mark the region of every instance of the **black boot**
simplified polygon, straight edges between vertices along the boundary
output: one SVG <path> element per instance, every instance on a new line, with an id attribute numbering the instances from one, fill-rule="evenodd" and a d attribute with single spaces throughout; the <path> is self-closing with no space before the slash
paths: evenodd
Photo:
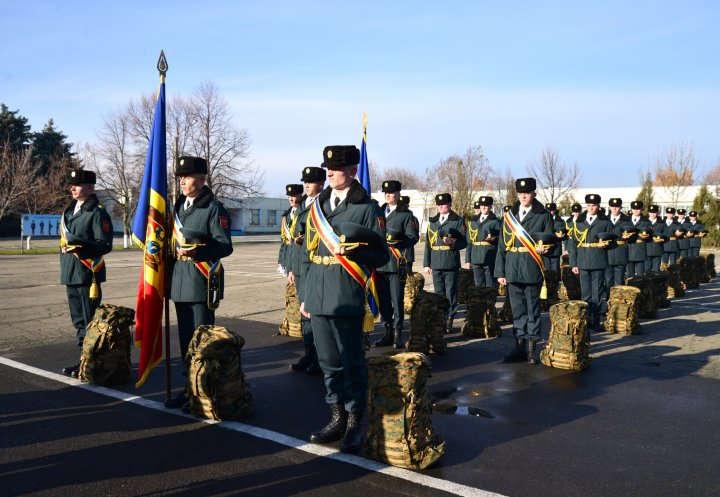
<path id="1" fill-rule="evenodd" d="M 531 365 L 536 365 L 537 361 L 535 357 L 535 349 L 536 341 L 534 340 L 528 340 L 527 343 L 527 363 Z"/>
<path id="2" fill-rule="evenodd" d="M 317 357 L 317 352 L 314 346 L 310 346 L 312 347 L 312 353 L 310 362 L 306 370 L 307 374 L 312 375 L 318 375 L 323 373 L 323 372 L 319 364 L 318 355 Z"/>
<path id="3" fill-rule="evenodd" d="M 165 401 L 164 404 L 165 407 L 171 409 L 178 409 L 183 407 L 188 401 L 186 396 L 186 392 L 183 390 L 174 397 Z"/>
<path id="4" fill-rule="evenodd" d="M 306 370 L 310 366 L 314 352 L 314 346 L 310 345 L 305 345 L 305 350 L 304 354 L 297 362 L 290 365 L 290 370 L 294 372 L 301 372 Z"/>
<path id="5" fill-rule="evenodd" d="M 374 342 L 374 347 L 381 347 L 388 346 L 393 344 L 393 333 L 392 326 L 386 323 L 385 328 L 385 332 L 384 336 L 380 339 Z"/>
<path id="6" fill-rule="evenodd" d="M 79 363 L 66 367 L 62 369 L 62 373 L 67 376 L 74 377 L 72 378 L 77 378 L 78 376 L 80 365 Z"/>
<path id="7" fill-rule="evenodd" d="M 445 333 L 448 334 L 452 333 L 454 316 L 451 316 L 447 318 L 446 324 L 446 328 Z"/>
<path id="8" fill-rule="evenodd" d="M 330 422 L 321 430 L 310 434 L 310 442 L 317 444 L 322 444 L 336 441 L 341 439 L 346 429 L 348 419 L 348 415 L 343 406 L 339 404 L 330 405 L 332 416 Z"/>
<path id="9" fill-rule="evenodd" d="M 527 360 L 526 343 L 526 339 L 516 339 L 516 343 L 513 349 L 504 358 L 504 362 L 521 362 Z"/>
<path id="10" fill-rule="evenodd" d="M 360 450 L 362 446 L 362 423 L 364 415 L 363 411 L 356 413 L 350 413 L 347 424 L 347 427 L 340 444 L 340 451 L 346 453 L 354 453 Z"/>
<path id="11" fill-rule="evenodd" d="M 396 329 L 394 333 L 394 339 L 393 348 L 396 349 L 402 349 L 406 348 L 402 341 L 402 329 L 400 328 L 401 329 Z"/>
<path id="12" fill-rule="evenodd" d="M 600 313 L 594 313 L 593 315 L 592 322 L 592 326 L 595 332 L 601 332 L 602 330 L 600 322 L 600 317 L 601 317 Z"/>

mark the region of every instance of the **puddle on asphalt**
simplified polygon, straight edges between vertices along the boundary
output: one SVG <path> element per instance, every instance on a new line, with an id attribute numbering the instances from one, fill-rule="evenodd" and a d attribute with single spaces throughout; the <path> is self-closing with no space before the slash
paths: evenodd
<path id="1" fill-rule="evenodd" d="M 432 412 L 439 414 L 449 414 L 480 417 L 491 419 L 496 418 L 489 411 L 475 406 L 468 405 L 461 399 L 455 399 L 451 398 L 456 394 L 464 391 L 463 386 L 450 389 L 430 392 L 430 396 L 432 404 Z M 469 397 L 476 398 L 489 396 L 490 392 L 480 389 L 469 389 L 468 392 Z M 459 397 L 465 397 L 462 393 Z"/>

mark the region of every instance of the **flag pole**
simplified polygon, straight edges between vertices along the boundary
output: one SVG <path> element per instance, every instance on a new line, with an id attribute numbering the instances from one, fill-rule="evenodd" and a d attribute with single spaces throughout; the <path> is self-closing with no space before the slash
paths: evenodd
<path id="1" fill-rule="evenodd" d="M 170 334 L 169 325 L 170 321 L 169 308 L 170 277 L 168 269 L 168 261 L 172 254 L 171 249 L 171 243 L 165 243 L 164 264 L 164 284 L 165 288 L 164 297 L 164 340 L 165 362 L 166 400 L 171 399 L 171 383 L 170 350 Z M 161 84 L 165 83 L 166 74 L 169 67 L 163 50 L 161 50 L 157 65 L 160 77 Z M 166 203 L 166 210 L 164 218 L 164 230 L 166 241 L 170 241 L 169 234 L 172 233 L 172 228 L 170 218 L 172 207 L 168 208 Z M 176 167 L 173 160 L 173 168 Z"/>

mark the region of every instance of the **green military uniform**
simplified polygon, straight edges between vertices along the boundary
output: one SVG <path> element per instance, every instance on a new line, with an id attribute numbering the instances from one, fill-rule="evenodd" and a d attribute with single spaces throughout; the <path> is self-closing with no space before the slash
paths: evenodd
<path id="1" fill-rule="evenodd" d="M 324 227 L 339 232 L 345 229 L 358 228 L 372 234 L 366 245 L 360 245 L 344 257 L 349 261 L 362 265 L 368 271 L 387 263 L 390 257 L 384 234 L 377 217 L 377 205 L 355 179 L 342 200 L 335 189 L 326 188 L 316 200 L 319 210 L 312 209 L 307 225 L 306 246 L 311 263 L 306 276 L 304 310 L 311 315 L 312 326 L 319 362 L 324 374 L 327 401 L 333 414 L 330 423 L 320 431 L 312 433 L 310 438 L 312 443 L 325 443 L 341 439 L 341 450 L 352 453 L 361 447 L 361 424 L 367 404 L 367 368 L 365 356 L 363 323 L 366 315 L 366 290 L 344 267 L 319 236 Z M 342 170 L 348 176 L 361 157 L 355 146 L 331 146 L 325 148 L 323 167 Z M 326 218 L 326 225 L 316 222 L 321 213 Z"/>
<path id="2" fill-rule="evenodd" d="M 503 241 L 498 251 L 494 272 L 495 278 L 503 278 L 507 280 L 508 297 L 511 303 L 513 319 L 513 334 L 517 342 L 515 349 L 507 356 L 506 360 L 521 360 L 527 356 L 529 362 L 535 363 L 534 346 L 541 336 L 541 326 L 540 291 L 544 281 L 542 269 L 511 228 L 506 219 L 503 219 L 502 232 Z M 553 235 L 554 227 L 552 216 L 538 200 L 534 199 L 529 207 L 522 207 L 519 201 L 512 206 L 511 213 L 520 224 L 526 233 L 536 241 L 538 235 Z M 535 178 L 521 178 L 516 181 L 516 192 L 521 193 L 535 192 L 536 187 Z M 528 349 L 526 354 L 524 349 L 526 341 Z"/>
<path id="3" fill-rule="evenodd" d="M 690 246 L 690 239 L 685 236 L 680 236 L 682 237 L 678 237 L 678 257 L 688 257 L 690 252 L 689 250 Z M 678 225 L 683 229 L 687 229 L 685 225 L 687 224 L 686 209 L 677 209 L 677 217 L 675 220 Z"/>
<path id="4" fill-rule="evenodd" d="M 612 223 L 612 232 L 616 234 L 618 238 L 616 242 L 617 246 L 612 250 L 608 251 L 608 267 L 605 274 L 607 291 L 614 286 L 624 285 L 625 281 L 625 273 L 627 268 L 629 251 L 628 243 L 628 239 L 623 238 L 623 233 L 630 227 L 631 223 L 630 218 L 625 214 L 621 212 L 618 217 L 608 216 L 608 220 Z M 610 207 L 621 207 L 622 203 L 621 198 L 610 198 Z"/>
<path id="5" fill-rule="evenodd" d="M 385 326 L 385 335 L 373 345 L 378 346 L 384 346 L 392 344 L 398 349 L 402 347 L 402 332 L 404 325 L 404 292 L 407 273 L 407 261 L 406 256 L 408 249 L 412 248 L 419 241 L 419 234 L 411 213 L 406 204 L 398 203 L 394 208 L 385 203 L 380 209 L 383 213 L 387 241 L 391 256 L 387 264 L 377 268 L 377 279 L 380 304 L 380 313 Z M 382 191 L 386 193 L 401 192 L 401 183 L 397 181 L 384 181 Z"/>
<path id="6" fill-rule="evenodd" d="M 590 323 L 596 331 L 600 331 L 600 316 L 602 300 L 605 296 L 606 288 L 605 272 L 608 266 L 608 254 L 607 249 L 598 246 L 601 235 L 612 232 L 613 225 L 604 215 L 588 216 L 586 211 L 580 214 L 573 224 L 570 236 L 569 247 L 569 261 L 570 267 L 578 267 L 582 300 L 588 303 L 588 315 Z M 590 194 L 586 196 L 586 203 L 600 203 L 600 195 Z M 588 219 L 592 217 L 592 222 Z"/>
<path id="7" fill-rule="evenodd" d="M 293 271 L 292 264 L 297 257 L 293 250 L 294 240 L 292 234 L 294 227 L 294 223 L 298 222 L 296 219 L 298 208 L 290 207 L 281 215 L 281 244 L 278 257 L 278 263 L 284 276 Z M 288 184 L 285 189 L 287 197 L 297 197 L 303 195 L 304 187 L 300 184 Z"/>
<path id="8" fill-rule="evenodd" d="M 667 218 L 662 222 L 663 230 L 663 234 L 668 237 L 667 241 L 663 244 L 663 251 L 662 262 L 669 265 L 674 264 L 678 258 L 680 249 L 676 232 L 676 230 L 681 228 L 674 218 Z M 667 207 L 665 213 L 675 215 L 675 208 Z"/>
<path id="9" fill-rule="evenodd" d="M 303 338 L 304 354 L 299 361 L 290 366 L 291 370 L 298 372 L 304 371 L 310 374 L 320 374 L 322 371 L 320 367 L 316 350 L 311 320 L 305 316 L 301 314 L 301 326 Z M 299 244 L 295 243 L 290 245 L 288 266 L 293 275 L 299 303 L 305 302 L 305 282 L 310 262 L 307 256 L 304 243 Z M 310 198 L 304 195 L 295 214 L 296 218 L 290 233 L 291 238 L 300 238 L 304 241 L 306 234 L 307 220 L 314 197 Z M 303 171 L 301 180 L 305 183 L 324 182 L 326 178 L 325 170 L 318 167 L 305 167 Z"/>
<path id="10" fill-rule="evenodd" d="M 465 221 L 453 211 L 449 210 L 447 214 L 443 215 L 439 214 L 429 219 L 426 237 L 424 259 L 424 266 L 432 269 L 434 292 L 439 295 L 444 295 L 450 303 L 447 316 L 446 333 L 451 333 L 454 316 L 458 309 L 457 288 L 460 265 L 460 252 L 467 246 Z M 446 193 L 436 195 L 436 205 L 452 204 L 451 194 Z M 454 247 L 445 242 L 445 237 L 453 238 L 455 242 Z"/>
<path id="11" fill-rule="evenodd" d="M 413 264 L 415 260 L 415 246 L 407 248 L 406 252 L 407 268 L 408 274 L 413 272 Z M 419 232 L 419 228 L 420 224 L 416 216 L 415 217 L 413 213 L 410 209 L 409 211 L 411 215 L 414 227 L 415 230 Z M 409 206 L 410 202 L 410 198 L 407 196 L 401 196 L 400 203 Z"/>
<path id="12" fill-rule="evenodd" d="M 652 231 L 652 242 L 647 244 L 647 258 L 646 271 L 659 271 L 663 254 L 664 226 L 661 220 L 656 217 L 653 219 L 649 217 L 648 220 L 649 226 Z M 655 205 L 650 205 L 647 212 L 657 214 L 659 211 L 659 206 Z"/>
<path id="13" fill-rule="evenodd" d="M 106 280 L 106 269 L 103 262 L 95 272 L 87 266 L 92 264 L 92 259 L 97 261 L 112 250 L 113 229 L 110 218 L 106 211 L 100 204 L 96 195 L 92 194 L 82 204 L 79 210 L 75 213 L 77 201 L 73 200 L 63 213 L 64 238 L 70 246 L 77 246 L 76 249 L 60 255 L 60 283 L 66 287 L 68 301 L 72 323 L 76 331 L 77 344 L 81 347 L 86 331 L 86 327 L 92 319 L 96 309 L 101 304 L 102 296 L 100 284 Z M 75 170 L 76 175 L 89 181 L 91 171 Z M 93 282 L 97 284 L 98 294 L 97 298 L 90 298 L 90 292 Z M 91 184 L 95 184 L 93 172 Z"/>
<path id="14" fill-rule="evenodd" d="M 689 217 L 684 226 L 692 236 L 688 240 L 689 242 L 688 255 L 692 257 L 696 257 L 700 255 L 701 241 L 700 232 L 705 229 L 705 225 L 698 220 L 697 219 L 697 211 L 692 211 L 689 213 Z"/>
<path id="15" fill-rule="evenodd" d="M 628 256 L 627 277 L 643 276 L 648 270 L 646 266 L 647 258 L 647 246 L 653 243 L 652 238 L 652 231 L 648 218 L 641 215 L 637 216 L 633 213 L 630 217 L 630 223 L 632 227 L 637 229 L 639 233 L 633 236 L 628 242 Z M 642 211 L 644 205 L 642 201 L 633 201 L 630 209 Z"/>
<path id="16" fill-rule="evenodd" d="M 171 278 L 170 299 L 174 302 L 177 316 L 179 341 L 181 356 L 184 359 L 194 332 L 200 325 L 214 325 L 215 319 L 214 309 L 209 308 L 208 278 L 195 263 L 217 264 L 217 295 L 212 297 L 218 301 L 223 298 L 224 284 L 224 271 L 219 263 L 221 258 L 229 256 L 233 251 L 231 236 L 230 218 L 222 203 L 216 200 L 208 187 L 204 186 L 194 198 L 190 206 L 186 208 L 187 197 L 181 194 L 174 205 L 174 213 L 182 225 L 180 230 L 188 243 L 194 242 L 198 244 L 195 255 L 191 257 L 177 255 L 171 269 Z M 181 157 L 176 173 L 178 177 L 207 173 L 207 165 L 203 158 Z M 187 233 L 192 233 L 193 240 L 187 239 Z M 180 242 L 176 238 L 175 242 L 178 247 Z"/>
<path id="17" fill-rule="evenodd" d="M 566 238 L 566 232 L 567 230 L 565 220 L 557 214 L 557 204 L 552 202 L 545 204 L 545 207 L 550 213 L 553 220 L 553 231 L 558 239 L 558 242 L 553 245 L 546 254 L 542 255 L 543 261 L 547 270 L 553 270 L 559 274 L 560 268 L 560 260 L 563 250 L 562 242 L 560 242 Z"/>
<path id="18" fill-rule="evenodd" d="M 465 262 L 470 264 L 473 271 L 475 286 L 497 288 L 497 281 L 493 275 L 501 226 L 501 220 L 491 211 L 486 215 L 478 214 L 467 222 L 467 247 L 465 251 Z M 479 210 L 481 206 L 493 206 L 493 197 L 482 196 L 475 204 L 475 208 Z"/>

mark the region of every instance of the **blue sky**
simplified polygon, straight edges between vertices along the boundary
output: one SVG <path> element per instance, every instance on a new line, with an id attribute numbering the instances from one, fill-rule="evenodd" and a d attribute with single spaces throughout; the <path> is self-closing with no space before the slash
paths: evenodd
<path id="1" fill-rule="evenodd" d="M 481 144 L 492 166 L 524 176 L 528 162 L 538 157 L 545 146 L 555 147 L 565 161 L 577 161 L 583 171 L 582 186 L 630 186 L 638 183 L 639 172 L 673 144 L 694 143 L 700 167 L 707 169 L 720 162 L 720 96 L 719 92 L 720 4 L 716 2 L 452 2 L 292 2 L 40 1 L 4 2 L 0 47 L 0 101 L 27 117 L 36 131 L 51 117 L 73 143 L 94 143 L 103 115 L 125 106 L 128 101 L 155 90 L 158 78 L 155 66 L 160 49 L 164 49 L 170 65 L 166 94 L 188 95 L 204 81 L 214 81 L 228 101 L 237 126 L 248 128 L 252 139 L 252 158 L 266 174 L 265 193 L 281 195 L 284 184 L 297 181 L 302 167 L 319 163 L 324 145 L 359 143 L 363 110 L 369 114 L 368 147 L 369 158 L 381 167 L 400 166 L 421 172 L 444 157 Z"/>

